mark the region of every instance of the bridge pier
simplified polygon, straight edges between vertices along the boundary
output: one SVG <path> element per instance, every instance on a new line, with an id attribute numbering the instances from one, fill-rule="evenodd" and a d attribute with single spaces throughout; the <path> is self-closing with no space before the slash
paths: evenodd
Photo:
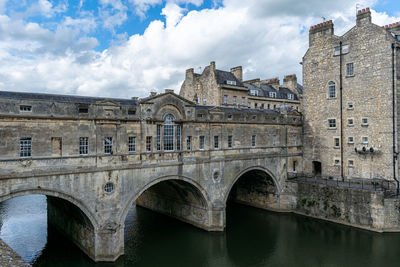
<path id="1" fill-rule="evenodd" d="M 67 237 L 93 260 L 96 261 L 114 261 L 124 253 L 124 227 L 113 223 L 108 223 L 97 229 L 94 227 L 86 215 L 77 207 L 67 201 L 59 198 L 47 196 L 47 211 L 48 225 L 56 229 Z"/>

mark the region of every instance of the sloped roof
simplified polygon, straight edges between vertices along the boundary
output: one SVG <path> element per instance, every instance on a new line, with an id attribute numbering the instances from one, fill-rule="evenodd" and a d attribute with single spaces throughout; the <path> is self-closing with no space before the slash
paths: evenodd
<path id="1" fill-rule="evenodd" d="M 234 81 L 236 82 L 236 86 L 243 86 L 242 82 L 239 81 L 231 72 L 219 70 L 215 70 L 216 77 L 218 85 L 219 84 L 227 84 L 227 81 Z"/>
<path id="2" fill-rule="evenodd" d="M 0 91 L 0 98 L 19 99 L 19 100 L 23 99 L 30 100 L 43 100 L 54 101 L 74 103 L 93 104 L 100 102 L 110 101 L 118 103 L 122 105 L 126 105 L 137 106 L 137 100 L 128 99 L 97 97 L 80 96 L 70 95 L 47 94 L 41 93 L 15 92 L 5 91 Z"/>

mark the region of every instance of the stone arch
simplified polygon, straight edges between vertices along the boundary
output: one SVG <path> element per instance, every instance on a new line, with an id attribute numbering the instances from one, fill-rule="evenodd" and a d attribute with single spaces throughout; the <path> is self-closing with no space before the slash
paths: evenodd
<path id="1" fill-rule="evenodd" d="M 65 193 L 57 190 L 53 190 L 38 188 L 34 189 L 18 190 L 0 197 L 0 202 L 17 197 L 36 194 L 39 195 L 44 195 L 62 199 L 74 205 L 82 211 L 86 216 L 88 218 L 94 229 L 99 229 L 100 225 L 99 226 L 99 221 L 95 214 L 81 201 L 77 199 L 72 196 Z"/>
<path id="2" fill-rule="evenodd" d="M 118 219 L 118 220 L 122 226 L 126 218 L 130 209 L 135 201 L 147 190 L 156 185 L 166 181 L 183 181 L 189 184 L 195 188 L 199 192 L 205 203 L 207 209 L 211 209 L 211 200 L 207 191 L 203 189 L 201 185 L 189 177 L 172 175 L 168 175 L 166 176 L 162 176 L 157 178 L 153 180 L 153 179 L 140 190 L 130 197 L 130 198 L 126 203 Z"/>
<path id="3" fill-rule="evenodd" d="M 170 114 L 175 117 L 175 120 L 180 120 L 184 119 L 184 109 L 173 103 L 169 103 L 163 105 L 158 108 L 155 113 L 157 118 L 158 117 L 161 120 L 163 120 L 166 115 L 169 114 Z"/>
<path id="4" fill-rule="evenodd" d="M 281 192 L 281 187 L 278 181 L 273 173 L 268 169 L 262 166 L 251 166 L 253 167 L 249 167 L 242 170 L 236 174 L 234 179 L 233 180 L 229 185 L 226 191 L 224 196 L 223 203 L 226 205 L 229 195 L 233 187 L 242 176 L 247 173 L 253 171 L 261 171 L 265 172 L 268 176 L 270 176 L 273 181 L 275 186 L 276 186 L 278 194 Z"/>

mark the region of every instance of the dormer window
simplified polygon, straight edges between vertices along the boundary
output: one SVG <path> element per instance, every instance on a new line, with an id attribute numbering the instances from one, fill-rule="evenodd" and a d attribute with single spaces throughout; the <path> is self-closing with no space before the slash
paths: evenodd
<path id="1" fill-rule="evenodd" d="M 287 97 L 289 100 L 293 100 L 294 99 L 294 95 L 292 94 L 288 94 Z"/>
<path id="2" fill-rule="evenodd" d="M 276 98 L 276 94 L 277 96 L 276 92 L 269 92 L 269 97 L 272 98 Z"/>
<path id="3" fill-rule="evenodd" d="M 228 80 L 225 82 L 229 85 L 235 85 L 236 87 L 236 81 Z"/>
<path id="4" fill-rule="evenodd" d="M 251 89 L 250 91 L 250 95 L 255 96 L 259 96 L 259 91 L 257 90 Z"/>
<path id="5" fill-rule="evenodd" d="M 23 112 L 31 112 L 32 110 L 32 106 L 28 105 L 20 105 L 20 111 Z"/>

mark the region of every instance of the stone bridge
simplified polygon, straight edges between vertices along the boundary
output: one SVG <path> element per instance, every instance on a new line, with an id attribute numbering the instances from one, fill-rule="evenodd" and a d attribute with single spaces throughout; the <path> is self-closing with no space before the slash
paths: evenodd
<path id="1" fill-rule="evenodd" d="M 114 261 L 124 253 L 124 220 L 132 206 L 136 204 L 181 220 L 208 231 L 223 231 L 226 224 L 225 210 L 228 199 L 261 208 L 285 211 L 293 208 L 295 200 L 287 186 L 286 179 L 292 172 L 301 171 L 301 115 L 278 111 L 264 112 L 248 110 L 199 107 L 171 93 L 166 94 L 141 101 L 137 114 L 143 118 L 133 119 L 71 118 L 37 117 L 29 118 L 15 115 L 5 116 L 0 120 L 0 137 L 3 129 L 10 137 L 0 147 L 0 202 L 15 197 L 33 194 L 46 195 L 48 204 L 48 222 L 64 233 L 94 261 Z M 161 144 L 168 142 L 166 138 L 159 138 L 162 126 L 177 132 L 171 135 L 177 137 L 174 151 L 161 151 Z M 87 155 L 76 155 L 76 140 L 83 140 L 78 136 L 89 136 Z M 131 134 L 136 136 L 135 151 L 128 153 L 124 141 Z M 165 114 L 173 114 L 176 125 L 172 126 L 163 121 Z M 32 134 L 29 143 L 32 147 L 26 150 L 26 134 L 29 130 Z M 111 153 L 101 153 L 106 149 L 110 149 L 108 140 L 113 140 Z M 29 152 L 28 157 L 17 157 L 21 154 Z M 113 103 L 102 104 L 109 108 Z M 156 144 L 152 143 L 152 133 Z M 164 137 L 169 133 L 163 130 Z M 129 149 L 133 143 L 130 138 Z"/>

